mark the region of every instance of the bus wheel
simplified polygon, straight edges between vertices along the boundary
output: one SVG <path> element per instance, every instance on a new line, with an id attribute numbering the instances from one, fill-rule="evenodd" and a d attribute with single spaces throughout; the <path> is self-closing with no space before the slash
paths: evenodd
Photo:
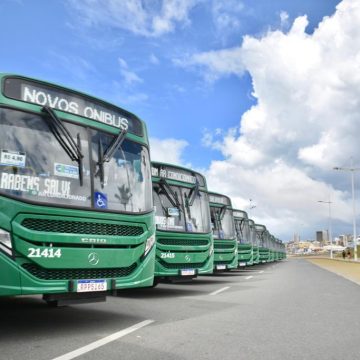
<path id="1" fill-rule="evenodd" d="M 160 279 L 158 278 L 154 278 L 153 285 L 152 284 L 151 288 L 155 288 L 160 282 Z"/>

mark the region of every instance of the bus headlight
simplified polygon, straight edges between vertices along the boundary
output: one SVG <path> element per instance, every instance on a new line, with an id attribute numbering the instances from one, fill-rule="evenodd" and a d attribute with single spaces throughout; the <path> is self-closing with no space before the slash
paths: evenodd
<path id="1" fill-rule="evenodd" d="M 155 234 L 152 235 L 147 239 L 145 249 L 144 256 L 146 256 L 151 249 L 155 243 Z"/>
<path id="2" fill-rule="evenodd" d="M 2 229 L 0 229 L 0 248 L 9 255 L 11 256 L 12 254 L 12 246 L 11 237 L 10 233 Z"/>

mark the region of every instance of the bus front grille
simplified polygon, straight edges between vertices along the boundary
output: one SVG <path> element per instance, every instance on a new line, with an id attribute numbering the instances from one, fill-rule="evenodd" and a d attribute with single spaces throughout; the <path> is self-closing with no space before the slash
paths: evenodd
<path id="1" fill-rule="evenodd" d="M 113 278 L 124 277 L 130 275 L 134 271 L 137 266 L 135 263 L 128 267 L 119 268 L 99 269 L 49 269 L 43 268 L 35 264 L 26 263 L 22 265 L 24 269 L 37 278 L 45 280 L 65 280 L 88 279 L 98 279 Z"/>
<path id="2" fill-rule="evenodd" d="M 157 243 L 161 245 L 181 246 L 204 246 L 209 245 L 209 241 L 205 239 L 173 239 L 159 238 L 158 240 L 157 238 Z"/>
<path id="3" fill-rule="evenodd" d="M 206 261 L 202 263 L 167 263 L 161 260 L 159 260 L 157 261 L 161 264 L 160 265 L 167 269 L 188 269 L 201 268 L 205 266 L 206 265 Z"/>
<path id="4" fill-rule="evenodd" d="M 42 232 L 64 233 L 73 234 L 88 234 L 97 235 L 120 236 L 138 236 L 144 233 L 142 226 L 134 226 L 118 224 L 93 222 L 87 222 L 67 220 L 38 219 L 34 218 L 27 218 L 22 221 L 21 225 L 26 228 L 32 230 Z"/>
<path id="5" fill-rule="evenodd" d="M 223 244 L 215 243 L 214 246 L 215 249 L 233 249 L 235 248 L 234 244 Z"/>

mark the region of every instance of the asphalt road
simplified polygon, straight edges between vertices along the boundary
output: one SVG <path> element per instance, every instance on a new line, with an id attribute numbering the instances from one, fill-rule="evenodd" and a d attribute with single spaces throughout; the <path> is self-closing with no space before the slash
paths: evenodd
<path id="1" fill-rule="evenodd" d="M 360 286 L 303 260 L 291 260 L 285 262 L 261 266 L 245 271 L 202 277 L 189 283 L 173 284 L 160 284 L 157 288 L 123 291 L 116 297 L 109 297 L 106 303 L 50 308 L 37 297 L 27 297 L 7 299 L 0 299 L 0 360 L 7 360 L 68 360 L 74 358 L 83 360 L 98 359 L 114 360 L 139 359 L 150 360 L 173 359 L 214 359 L 218 360 L 241 359 L 358 359 L 360 355 Z"/>

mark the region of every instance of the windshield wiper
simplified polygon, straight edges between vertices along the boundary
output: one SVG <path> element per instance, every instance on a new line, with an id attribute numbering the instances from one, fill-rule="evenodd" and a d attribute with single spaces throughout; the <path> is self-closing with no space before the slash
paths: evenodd
<path id="1" fill-rule="evenodd" d="M 125 139 L 128 130 L 122 129 L 116 137 L 112 140 L 110 144 L 104 152 L 103 149 L 102 143 L 100 137 L 99 140 L 99 153 L 98 157 L 99 173 L 101 186 L 104 187 L 104 178 L 105 174 L 104 169 L 104 164 L 105 162 L 109 162 L 117 150 Z"/>
<path id="2" fill-rule="evenodd" d="M 122 129 L 116 137 L 114 137 L 114 138 L 108 147 L 105 151 L 103 155 L 102 161 L 105 162 L 109 162 L 118 148 L 120 147 L 126 136 L 128 130 Z"/>
<path id="3" fill-rule="evenodd" d="M 224 204 L 221 208 L 219 215 L 220 216 L 220 220 L 222 220 L 224 218 L 227 208 L 226 204 L 225 206 Z"/>
<path id="4" fill-rule="evenodd" d="M 73 139 L 69 131 L 53 110 L 53 109 L 47 106 L 42 107 L 42 112 L 43 112 L 48 114 L 51 121 L 48 122 L 49 128 L 53 134 L 65 151 L 72 161 L 77 161 L 79 169 L 79 177 L 80 185 L 83 186 L 83 162 L 82 160 L 84 156 L 81 150 L 81 143 L 80 134 L 77 134 L 77 144 Z"/>
<path id="5" fill-rule="evenodd" d="M 181 205 L 178 198 L 177 193 L 176 193 L 172 190 L 170 186 L 165 179 L 161 179 L 159 183 L 162 189 L 169 200 L 172 206 L 178 208 L 181 212 Z"/>
<path id="6" fill-rule="evenodd" d="M 195 186 L 193 187 L 189 193 L 188 197 L 187 195 L 188 201 L 188 205 L 191 206 L 192 206 L 196 198 L 199 194 L 199 190 L 200 186 L 198 181 L 197 181 Z"/>

